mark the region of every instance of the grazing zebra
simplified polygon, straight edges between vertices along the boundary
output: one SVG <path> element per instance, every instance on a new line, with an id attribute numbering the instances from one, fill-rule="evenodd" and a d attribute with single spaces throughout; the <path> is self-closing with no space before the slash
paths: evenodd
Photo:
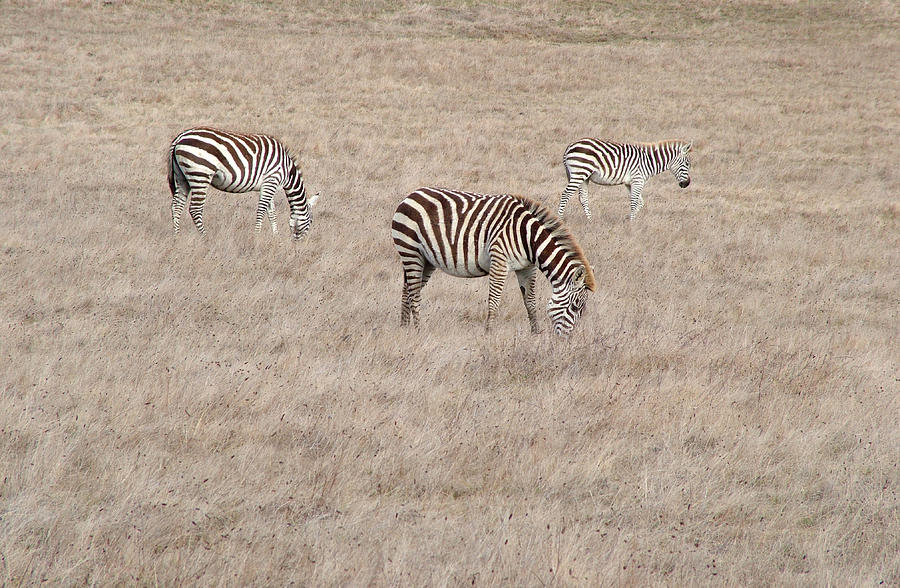
<path id="1" fill-rule="evenodd" d="M 577 191 L 588 220 L 592 217 L 587 200 L 586 186 L 589 180 L 602 185 L 625 185 L 630 195 L 630 213 L 629 218 L 633 220 L 643 204 L 642 189 L 645 183 L 651 176 L 670 170 L 675 176 L 681 188 L 686 188 L 690 183 L 690 161 L 688 157 L 692 144 L 679 141 L 667 141 L 655 143 L 627 144 L 584 138 L 570 145 L 565 152 L 564 161 L 568 182 L 559 202 L 558 215 L 562 216 L 569 199 Z"/>
<path id="2" fill-rule="evenodd" d="M 490 276 L 487 324 L 489 330 L 497 313 L 505 280 L 509 271 L 515 271 L 533 333 L 539 332 L 535 310 L 535 283 L 537 270 L 543 272 L 553 286 L 548 311 L 555 333 L 561 335 L 570 333 L 584 308 L 588 293 L 596 288 L 593 273 L 579 245 L 557 217 L 540 204 L 523 196 L 477 194 L 434 188 L 421 188 L 408 195 L 398 206 L 392 220 L 392 237 L 402 262 L 403 278 L 401 324 L 418 323 L 421 290 L 436 268 L 458 277 Z"/>
<path id="3" fill-rule="evenodd" d="M 186 202 L 190 198 L 189 213 L 199 231 L 204 234 L 202 211 L 210 184 L 220 190 L 233 193 L 242 193 L 259 189 L 260 193 L 256 214 L 255 230 L 260 232 L 264 213 L 268 216 L 273 233 L 277 233 L 273 196 L 278 188 L 284 188 L 290 209 L 290 224 L 294 239 L 299 239 L 308 231 L 311 224 L 310 208 L 319 196 L 307 197 L 301 172 L 284 146 L 272 137 L 261 134 L 241 134 L 203 127 L 183 131 L 172 141 L 168 166 L 168 179 L 172 197 L 172 216 L 175 233 L 179 232 L 180 218 Z"/>

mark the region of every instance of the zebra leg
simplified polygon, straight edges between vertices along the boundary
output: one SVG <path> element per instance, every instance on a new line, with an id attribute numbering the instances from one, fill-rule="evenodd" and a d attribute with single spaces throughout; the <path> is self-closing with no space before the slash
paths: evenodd
<path id="1" fill-rule="evenodd" d="M 577 192 L 583 189 L 578 187 L 584 183 L 582 183 L 572 179 L 566 187 L 561 198 L 559 200 L 559 208 L 556 212 L 557 215 L 562 216 L 566 209 L 566 205 L 569 204 L 569 199 Z M 591 217 L 591 213 L 587 213 L 589 219 Z M 583 200 L 581 202 L 583 206 L 586 201 Z"/>
<path id="2" fill-rule="evenodd" d="M 578 190 L 578 184 L 574 182 L 570 181 L 562 194 L 559 205 L 558 210 L 558 216 L 562 216 L 569 200 L 574 193 Z"/>
<path id="3" fill-rule="evenodd" d="M 189 213 L 195 225 L 200 233 L 204 235 L 205 231 L 202 220 L 202 212 L 206 197 L 208 188 L 208 186 L 204 186 L 200 187 L 196 187 L 191 190 L 189 205 Z"/>
<path id="4" fill-rule="evenodd" d="M 409 290 L 406 270 L 403 271 L 403 281 L 401 303 L 401 326 L 406 326 L 409 324 L 411 311 L 410 309 Z"/>
<path id="5" fill-rule="evenodd" d="M 422 289 L 435 269 L 427 266 L 423 259 L 416 260 L 404 260 L 404 279 L 401 314 L 401 326 L 408 325 L 411 319 L 414 326 L 418 327 L 419 321 L 419 311 Z"/>
<path id="6" fill-rule="evenodd" d="M 564 161 L 564 165 L 567 177 L 567 185 L 561 197 L 558 212 L 558 216 L 562 216 L 569 200 L 578 191 L 580 201 L 585 209 L 585 212 L 589 220 L 592 217 L 586 202 L 586 193 L 585 186 L 590 176 L 589 170 L 585 170 L 577 167 L 573 170 L 570 166 L 568 161 Z"/>
<path id="7" fill-rule="evenodd" d="M 564 167 L 567 177 L 567 185 L 562 194 L 561 197 L 557 212 L 558 216 L 563 216 L 564 211 L 569 199 L 571 196 L 573 188 L 572 175 L 568 163 L 564 157 Z"/>
<path id="8" fill-rule="evenodd" d="M 489 289 L 488 312 L 486 330 L 490 330 L 499 308 L 500 301 L 506 277 L 508 273 L 508 264 L 505 256 L 498 249 L 492 248 L 491 255 L 491 262 L 489 272 Z"/>
<path id="9" fill-rule="evenodd" d="M 625 185 L 629 189 L 630 199 L 630 210 L 629 219 L 634 220 L 638 211 L 643 207 L 643 199 L 641 195 L 643 184 L 644 184 L 643 180 L 638 179 L 634 179 L 631 185 Z"/>
<path id="10" fill-rule="evenodd" d="M 268 204 L 267 213 L 272 229 L 273 235 L 278 233 L 276 221 L 276 216 L 274 207 L 274 203 L 273 201 Z"/>
<path id="11" fill-rule="evenodd" d="M 180 227 L 180 221 L 187 199 L 189 192 L 187 194 L 183 192 L 181 187 L 177 187 L 172 201 L 172 214 L 174 233 L 178 234 Z"/>
<path id="12" fill-rule="evenodd" d="M 587 197 L 587 192 L 586 188 L 587 180 L 586 180 L 580 184 L 578 188 L 579 199 L 588 220 L 592 220 L 592 215 L 588 204 Z"/>
<path id="13" fill-rule="evenodd" d="M 262 185 L 256 213 L 255 232 L 260 232 L 264 215 L 268 215 L 271 225 L 272 223 L 273 233 L 277 233 L 277 229 L 274 220 L 274 215 L 273 198 L 278 186 L 277 181 L 265 180 Z"/>
<path id="14" fill-rule="evenodd" d="M 426 264 L 423 269 L 422 276 L 422 285 L 423 289 L 426 284 L 427 284 L 434 272 L 436 268 L 430 264 Z"/>
<path id="15" fill-rule="evenodd" d="M 537 334 L 541 332 L 537 322 L 536 309 L 535 282 L 536 282 L 537 270 L 536 265 L 529 268 L 517 271 L 516 275 L 527 313 L 532 333 Z"/>
<path id="16" fill-rule="evenodd" d="M 426 263 L 422 270 L 419 286 L 414 296 L 410 295 L 413 322 L 417 328 L 419 324 L 419 312 L 421 296 L 421 291 L 428 282 L 436 268 Z"/>

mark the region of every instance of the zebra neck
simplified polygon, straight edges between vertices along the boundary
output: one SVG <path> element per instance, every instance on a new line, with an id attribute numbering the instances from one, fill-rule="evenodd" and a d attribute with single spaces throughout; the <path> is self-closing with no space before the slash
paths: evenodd
<path id="1" fill-rule="evenodd" d="M 531 245 L 534 256 L 532 260 L 538 268 L 547 278 L 554 287 L 564 283 L 567 279 L 574 261 L 578 258 L 570 249 L 556 239 L 552 233 L 544 229 L 536 233 Z"/>
<path id="2" fill-rule="evenodd" d="M 294 164 L 289 162 L 285 184 L 284 188 L 285 192 L 289 197 L 302 195 L 305 196 L 305 189 L 302 175 L 299 170 Z"/>
<path id="3" fill-rule="evenodd" d="M 649 175 L 655 175 L 663 172 L 667 170 L 670 164 L 674 154 L 666 143 L 648 145 L 644 151 L 644 164 Z"/>

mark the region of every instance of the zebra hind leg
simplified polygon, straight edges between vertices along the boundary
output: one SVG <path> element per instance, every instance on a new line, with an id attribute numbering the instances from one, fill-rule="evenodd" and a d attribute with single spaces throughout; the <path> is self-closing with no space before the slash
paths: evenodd
<path id="1" fill-rule="evenodd" d="M 579 199 L 588 220 L 592 220 L 592 214 L 590 210 L 587 198 L 586 181 L 580 184 L 578 188 Z"/>
<path id="2" fill-rule="evenodd" d="M 207 193 L 207 187 L 197 188 L 192 190 L 189 202 L 189 213 L 195 225 L 200 233 L 204 235 L 205 231 L 202 219 L 202 213 Z"/>
<path id="3" fill-rule="evenodd" d="M 434 271 L 434 267 L 425 265 L 419 260 L 417 263 L 404 266 L 404 280 L 402 297 L 401 320 L 401 326 L 407 326 L 411 321 L 414 326 L 418 327 L 419 323 L 419 313 L 421 297 L 421 291 Z"/>
<path id="4" fill-rule="evenodd" d="M 557 212 L 559 216 L 563 216 L 564 212 L 569 200 L 574 194 L 578 189 L 578 183 L 570 181 L 562 194 Z"/>
<path id="5" fill-rule="evenodd" d="M 172 205 L 172 216 L 174 233 L 178 234 L 180 227 L 180 221 L 188 196 L 179 186 L 173 196 Z"/>
<path id="6" fill-rule="evenodd" d="M 411 312 L 410 308 L 409 289 L 406 272 L 404 270 L 401 302 L 401 326 L 405 326 L 409 325 Z"/>

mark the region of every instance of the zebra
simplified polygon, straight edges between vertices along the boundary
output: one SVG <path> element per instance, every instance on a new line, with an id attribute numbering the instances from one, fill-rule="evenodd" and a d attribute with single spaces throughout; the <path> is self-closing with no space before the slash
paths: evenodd
<path id="1" fill-rule="evenodd" d="M 596 290 L 593 271 L 579 245 L 560 220 L 541 204 L 524 196 L 504 195 L 488 195 L 425 187 L 412 192 L 400 202 L 392 219 L 392 239 L 401 259 L 403 274 L 401 325 L 418 324 L 421 291 L 435 270 L 439 269 L 453 276 L 469 278 L 488 275 L 490 282 L 486 328 L 490 329 L 497 313 L 505 280 L 509 271 L 515 272 L 528 316 L 532 333 L 540 333 L 535 310 L 535 286 L 537 270 L 545 274 L 553 287 L 548 309 L 554 332 L 559 335 L 569 335 L 583 311 L 589 292 Z"/>
<path id="2" fill-rule="evenodd" d="M 318 193 L 308 199 L 301 171 L 285 147 L 273 137 L 262 134 L 241 134 L 205 127 L 198 127 L 183 131 L 171 143 L 168 164 L 168 180 L 172 197 L 172 216 L 175 234 L 179 231 L 181 214 L 189 197 L 189 213 L 201 235 L 205 231 L 202 219 L 203 207 L 210 184 L 220 190 L 233 193 L 242 193 L 259 189 L 260 195 L 257 207 L 255 230 L 260 232 L 264 214 L 268 216 L 273 233 L 277 233 L 273 196 L 278 188 L 283 188 L 290 208 L 290 224 L 294 239 L 299 239 L 309 230 L 311 223 L 310 208 L 318 198 Z"/>
<path id="3" fill-rule="evenodd" d="M 562 216 L 569 199 L 577 191 L 586 216 L 590 220 L 592 216 L 588 205 L 586 187 L 589 180 L 602 185 L 625 185 L 630 195 L 630 212 L 629 217 L 632 221 L 643 205 L 642 190 L 645 183 L 651 176 L 670 170 L 675 176 L 681 189 L 690 185 L 690 161 L 688 155 L 693 144 L 677 141 L 630 144 L 612 142 L 589 138 L 584 138 L 569 145 L 565 152 L 563 160 L 567 175 L 567 185 L 560 199 L 558 215 Z"/>

